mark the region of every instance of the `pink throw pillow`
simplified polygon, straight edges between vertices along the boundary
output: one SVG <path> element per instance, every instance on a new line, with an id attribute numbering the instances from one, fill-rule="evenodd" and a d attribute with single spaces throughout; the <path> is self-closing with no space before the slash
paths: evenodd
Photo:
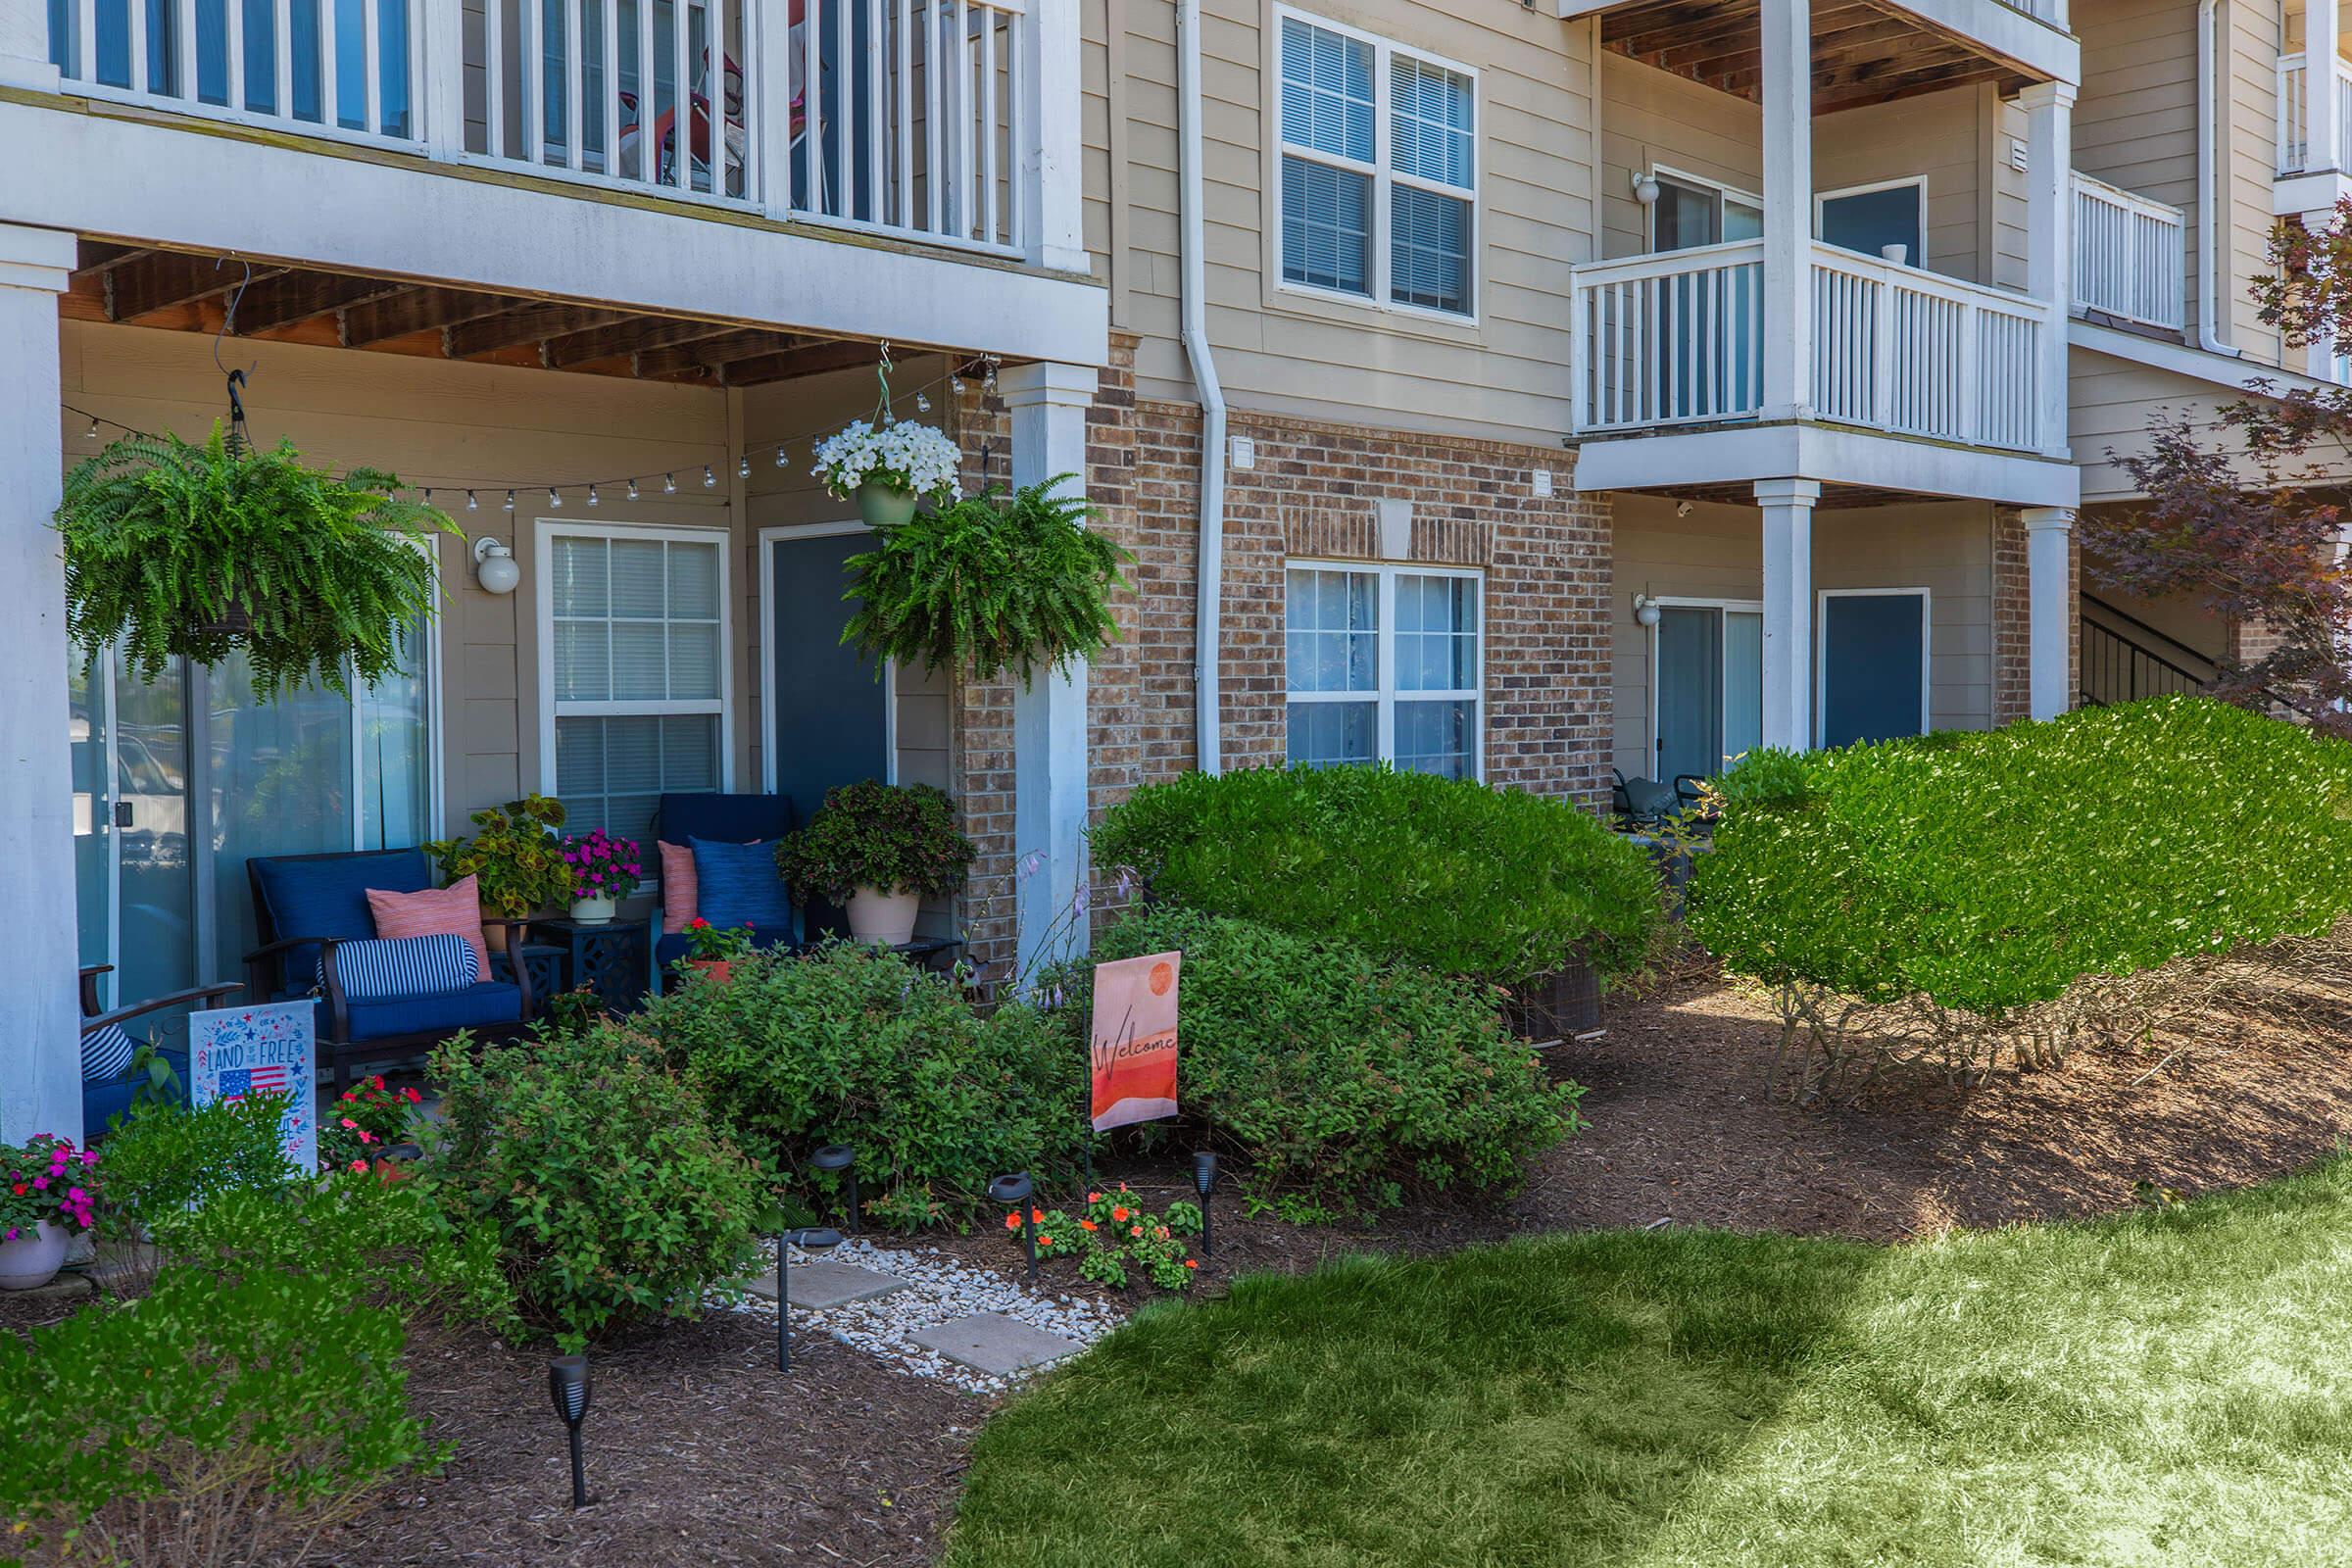
<path id="1" fill-rule="evenodd" d="M 448 888 L 406 894 L 371 889 L 367 892 L 378 939 L 389 939 L 441 934 L 463 935 L 475 952 L 478 982 L 491 979 L 475 877 L 469 874 Z"/>
<path id="2" fill-rule="evenodd" d="M 699 886 L 691 847 L 658 841 L 662 866 L 662 929 L 665 935 L 681 934 L 698 915 Z"/>

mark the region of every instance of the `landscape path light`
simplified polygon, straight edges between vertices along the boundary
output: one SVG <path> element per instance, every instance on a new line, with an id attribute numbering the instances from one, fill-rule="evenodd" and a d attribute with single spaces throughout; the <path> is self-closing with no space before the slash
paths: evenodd
<path id="1" fill-rule="evenodd" d="M 987 1195 L 993 1202 L 1019 1204 L 1019 1216 L 1027 1261 L 1027 1280 L 1034 1285 L 1037 1277 L 1037 1257 L 1033 1208 L 1029 1201 L 1034 1192 L 1034 1184 L 1027 1172 L 1016 1172 L 994 1179 L 987 1190 Z"/>
<path id="2" fill-rule="evenodd" d="M 1201 1253 L 1204 1258 L 1213 1255 L 1211 1230 L 1211 1196 L 1217 1176 L 1217 1157 L 1213 1152 L 1201 1151 L 1193 1155 L 1194 1184 L 1199 1197 L 1201 1216 Z"/>
<path id="3" fill-rule="evenodd" d="M 831 1228 L 808 1227 L 785 1231 L 778 1237 L 777 1255 L 778 1327 L 777 1332 L 777 1363 L 779 1372 L 789 1372 L 789 1269 L 788 1249 L 796 1247 L 808 1251 L 828 1250 L 842 1244 L 844 1239 L 840 1232 Z"/>
<path id="4" fill-rule="evenodd" d="M 855 1146 L 847 1144 L 837 1144 L 818 1148 L 810 1158 L 811 1168 L 820 1171 L 846 1174 L 848 1208 L 848 1235 L 855 1237 L 860 1233 L 859 1198 Z"/>
<path id="5" fill-rule="evenodd" d="M 581 1428 L 591 1401 L 590 1376 L 585 1355 L 573 1354 L 552 1358 L 548 1364 L 549 1392 L 556 1411 L 567 1429 L 571 1471 L 572 1507 L 576 1509 L 587 1505 Z"/>

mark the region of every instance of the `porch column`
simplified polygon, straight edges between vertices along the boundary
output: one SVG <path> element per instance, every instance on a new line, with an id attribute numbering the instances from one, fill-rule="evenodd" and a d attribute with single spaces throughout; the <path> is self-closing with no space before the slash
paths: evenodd
<path id="1" fill-rule="evenodd" d="M 1082 167 L 1083 149 L 1080 0 L 1031 0 L 1018 25 L 1019 73 L 1029 145 L 1014 152 L 1019 161 L 1020 199 L 1016 209 L 1027 231 L 1017 236 L 1030 265 L 1084 273 L 1093 266 L 1084 242 Z"/>
<path id="2" fill-rule="evenodd" d="M 0 223 L 0 358 L 13 403 L 0 419 L 0 580 L 10 585 L 11 612 L 0 620 L 0 901 L 9 935 L 0 945 L 0 1141 L 16 1143 L 42 1132 L 80 1138 L 76 919 L 64 569 L 57 537 L 47 525 L 60 497 L 63 463 L 58 302 L 75 259 L 75 238 L 70 232 Z"/>
<path id="3" fill-rule="evenodd" d="M 1042 854 L 1037 869 L 1017 878 L 1017 962 L 1022 973 L 1032 973 L 1040 960 L 1088 951 L 1087 919 L 1068 917 L 1085 875 L 1085 835 L 1088 804 L 1087 667 L 1080 662 L 1061 671 L 1038 671 L 1032 683 L 1016 690 L 1013 712 L 1015 854 L 1023 863 Z M 1097 387 L 1097 371 L 1077 365 L 1040 363 L 1003 369 L 998 382 L 1011 417 L 1011 471 L 1016 487 L 1071 474 L 1061 493 L 1082 491 L 1087 470 L 1086 415 Z"/>
<path id="4" fill-rule="evenodd" d="M 2332 332 L 2324 332 L 2304 346 L 2305 373 L 2324 382 L 2335 381 L 2335 347 Z M 2331 207 L 2300 214 L 2300 220 L 2305 232 L 2317 235 L 2334 223 L 2337 215 Z"/>
<path id="5" fill-rule="evenodd" d="M 2346 149 L 2339 145 L 2339 122 L 2334 63 L 2339 51 L 2339 24 L 2335 0 L 2306 0 L 2305 101 L 2307 146 L 2306 172 L 2324 172 L 2342 169 Z"/>
<path id="6" fill-rule="evenodd" d="M 1762 417 L 1768 421 L 1800 418 L 1811 413 L 1812 325 L 1810 277 L 1813 178 L 1812 167 L 1809 0 L 1762 0 L 1761 82 L 1764 200 L 1762 288 L 1765 301 L 1761 373 Z"/>
<path id="7" fill-rule="evenodd" d="M 1812 541 L 1813 511 L 1821 493 L 1820 482 L 1796 477 L 1755 481 L 1754 490 L 1762 514 L 1763 610 L 1762 646 L 1762 739 L 1765 746 L 1795 751 L 1809 750 L 1814 743 L 1812 661 L 1813 631 Z"/>
<path id="8" fill-rule="evenodd" d="M 2051 309 L 2040 342 L 2037 423 L 2040 450 L 2053 456 L 2065 457 L 2068 448 L 2069 369 L 2068 326 L 2072 306 L 2072 112 L 2076 89 L 2063 82 L 2031 84 L 2017 96 L 2028 117 L 2028 293 Z"/>
<path id="9" fill-rule="evenodd" d="M 2072 675 L 2073 631 L 2071 566 L 2071 530 L 2075 514 L 2065 508 L 2026 508 L 2020 515 L 2028 540 L 2029 605 L 2029 687 L 2031 718 L 2041 720 L 2059 716 L 2073 708 Z"/>

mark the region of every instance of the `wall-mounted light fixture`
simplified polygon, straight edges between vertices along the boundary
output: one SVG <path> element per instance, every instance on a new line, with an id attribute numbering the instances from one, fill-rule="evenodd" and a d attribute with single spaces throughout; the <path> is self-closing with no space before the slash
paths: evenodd
<path id="1" fill-rule="evenodd" d="M 1636 170 L 1632 174 L 1633 193 L 1638 202 L 1644 207 L 1654 206 L 1660 198 L 1661 186 L 1654 174 L 1646 171 Z"/>
<path id="2" fill-rule="evenodd" d="M 1650 628 L 1657 625 L 1661 617 L 1661 610 L 1655 599 L 1645 593 L 1636 594 L 1633 601 L 1635 620 L 1643 628 Z"/>
<path id="3" fill-rule="evenodd" d="M 511 549 L 495 537 L 485 536 L 475 541 L 472 552 L 476 564 L 477 582 L 485 592 L 495 595 L 506 595 L 515 591 L 520 579 L 519 567 Z"/>

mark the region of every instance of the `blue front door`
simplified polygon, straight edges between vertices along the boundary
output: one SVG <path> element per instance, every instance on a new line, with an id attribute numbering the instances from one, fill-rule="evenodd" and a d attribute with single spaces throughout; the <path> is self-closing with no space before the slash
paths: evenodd
<path id="1" fill-rule="evenodd" d="M 1822 602 L 1822 745 L 1832 747 L 1923 733 L 1926 725 L 1927 596 L 1923 591 L 1827 595 Z"/>
<path id="2" fill-rule="evenodd" d="M 806 824 L 831 787 L 889 776 L 888 694 L 873 665 L 840 641 L 851 609 L 841 598 L 848 580 L 844 562 L 871 546 L 871 535 L 861 531 L 771 540 L 771 600 L 766 630 L 772 698 L 773 791 L 793 799 L 797 819 Z"/>

